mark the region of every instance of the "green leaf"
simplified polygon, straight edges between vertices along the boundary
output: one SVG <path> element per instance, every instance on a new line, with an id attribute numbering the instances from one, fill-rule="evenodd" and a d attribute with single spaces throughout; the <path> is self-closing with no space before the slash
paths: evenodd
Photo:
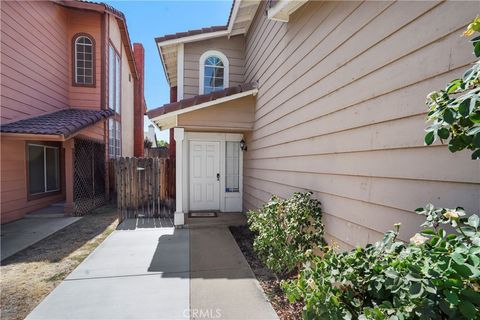
<path id="1" fill-rule="evenodd" d="M 471 158 L 473 160 L 480 159 L 480 149 L 476 150 L 476 151 L 472 153 Z"/>
<path id="2" fill-rule="evenodd" d="M 455 118 L 453 113 L 451 109 L 447 108 L 446 108 L 443 114 L 443 120 L 449 124 L 453 124 L 455 122 Z"/>
<path id="3" fill-rule="evenodd" d="M 447 94 L 450 94 L 454 92 L 462 85 L 463 81 L 462 79 L 456 79 L 452 81 L 451 81 L 449 85 L 446 89 Z"/>
<path id="4" fill-rule="evenodd" d="M 410 286 L 409 291 L 411 295 L 410 297 L 413 299 L 418 298 L 422 295 L 424 291 L 423 286 L 421 283 L 415 282 Z"/>
<path id="5" fill-rule="evenodd" d="M 434 142 L 435 138 L 435 135 L 433 131 L 429 132 L 425 135 L 425 136 L 424 140 L 426 145 L 430 145 Z"/>
<path id="6" fill-rule="evenodd" d="M 477 315 L 477 312 L 474 305 L 471 302 L 463 300 L 459 303 L 459 309 L 462 315 L 463 315 L 468 319 L 475 319 Z"/>
<path id="7" fill-rule="evenodd" d="M 466 99 L 462 101 L 459 106 L 458 109 L 459 112 L 462 116 L 467 117 L 469 113 L 470 103 L 470 99 Z"/>
<path id="8" fill-rule="evenodd" d="M 478 124 L 479 122 L 480 124 L 480 113 L 472 113 L 469 117 L 469 119 L 473 122 Z"/>
<path id="9" fill-rule="evenodd" d="M 446 128 L 440 128 L 437 132 L 438 136 L 442 139 L 448 139 L 448 138 L 450 134 L 449 130 Z"/>
<path id="10" fill-rule="evenodd" d="M 456 305 L 458 304 L 459 300 L 458 295 L 454 292 L 451 290 L 445 290 L 444 292 L 446 300 L 450 303 Z"/>
<path id="11" fill-rule="evenodd" d="M 477 305 L 480 305 L 480 293 L 473 290 L 469 288 L 466 289 L 465 289 L 461 292 L 461 296 L 462 296 L 466 298 L 471 302 Z"/>
<path id="12" fill-rule="evenodd" d="M 468 218 L 468 224 L 473 227 L 476 228 L 478 228 L 480 224 L 480 218 L 475 213 Z"/>
<path id="13" fill-rule="evenodd" d="M 478 41 L 474 43 L 474 53 L 477 58 L 480 57 L 480 41 Z"/>
<path id="14" fill-rule="evenodd" d="M 473 139 L 472 144 L 476 147 L 480 148 L 480 132 L 476 134 L 475 135 Z"/>
<path id="15" fill-rule="evenodd" d="M 421 233 L 423 235 L 436 235 L 435 231 L 431 229 L 424 229 L 426 230 L 422 230 Z"/>

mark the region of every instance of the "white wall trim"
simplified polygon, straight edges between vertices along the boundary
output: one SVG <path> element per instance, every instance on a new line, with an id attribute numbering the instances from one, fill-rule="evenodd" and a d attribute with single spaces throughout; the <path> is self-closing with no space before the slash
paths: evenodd
<path id="1" fill-rule="evenodd" d="M 157 41 L 157 45 L 162 47 L 174 44 L 185 43 L 194 42 L 209 39 L 218 37 L 227 36 L 228 34 L 228 30 L 223 30 L 219 31 L 211 32 L 207 33 L 203 33 L 196 35 L 173 39 L 160 42 Z"/>
<path id="2" fill-rule="evenodd" d="M 184 96 L 184 45 L 185 44 L 181 43 L 178 45 L 177 52 L 177 101 L 183 100 Z"/>
<path id="3" fill-rule="evenodd" d="M 168 126 L 176 126 L 177 121 L 176 116 L 186 113 L 194 111 L 216 105 L 233 100 L 252 95 L 254 96 L 258 93 L 258 89 L 254 89 L 232 95 L 224 97 L 214 100 L 203 103 L 190 107 L 171 112 L 154 118 L 150 118 L 151 121 L 156 123 L 159 128 L 165 129 L 172 128 Z M 171 119 L 169 121 L 165 119 Z"/>
<path id="4" fill-rule="evenodd" d="M 183 172 L 182 185 L 181 187 L 183 196 L 182 197 L 183 212 L 189 212 L 189 163 L 190 159 L 189 150 L 189 141 L 211 141 L 220 142 L 220 173 L 221 177 L 220 190 L 220 212 L 228 212 L 227 207 L 226 200 L 234 198 L 239 201 L 239 208 L 242 208 L 243 194 L 243 152 L 241 152 L 239 167 L 239 183 L 240 185 L 238 193 L 229 193 L 225 192 L 225 181 L 226 169 L 225 152 L 226 142 L 229 141 L 240 142 L 243 138 L 243 134 L 231 133 L 189 132 L 185 132 L 182 146 L 183 152 L 183 163 L 181 167 Z M 235 211 L 241 212 L 243 210 L 240 209 Z M 177 151 L 179 145 L 177 143 Z"/>
<path id="5" fill-rule="evenodd" d="M 226 55 L 219 51 L 215 50 L 208 50 L 202 54 L 199 60 L 199 94 L 204 94 L 204 79 L 205 61 L 208 57 L 213 56 L 215 56 L 221 59 L 224 65 L 224 78 L 223 87 L 228 89 L 229 85 L 229 61 Z"/>
<path id="6" fill-rule="evenodd" d="M 183 192 L 183 182 L 184 170 L 177 168 L 183 168 L 183 163 L 185 162 L 183 150 L 182 146 L 185 138 L 184 128 L 174 128 L 174 138 L 177 146 L 176 151 L 176 183 L 176 211 L 174 215 L 174 222 L 175 226 L 184 224 L 184 218 L 183 199 L 184 197 Z"/>

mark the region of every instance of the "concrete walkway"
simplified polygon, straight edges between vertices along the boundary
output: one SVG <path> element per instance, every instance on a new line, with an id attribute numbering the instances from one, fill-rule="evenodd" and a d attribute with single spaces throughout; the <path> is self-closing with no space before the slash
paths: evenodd
<path id="1" fill-rule="evenodd" d="M 41 240 L 79 220 L 79 217 L 43 217 L 26 215 L 28 217 L 7 224 L 1 225 L 1 261 Z"/>
<path id="2" fill-rule="evenodd" d="M 276 314 L 266 299 L 245 259 L 227 227 L 191 229 L 175 229 L 166 222 L 157 220 L 139 221 L 130 220 L 123 224 L 114 232 L 83 262 L 29 315 L 26 319 L 213 319 L 277 319 Z"/>

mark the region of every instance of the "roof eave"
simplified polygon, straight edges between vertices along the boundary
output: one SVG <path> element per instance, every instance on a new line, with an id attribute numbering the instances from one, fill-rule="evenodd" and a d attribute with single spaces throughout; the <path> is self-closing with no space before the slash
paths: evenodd
<path id="1" fill-rule="evenodd" d="M 161 130 L 168 129 L 175 126 L 177 121 L 176 120 L 179 115 L 191 112 L 213 106 L 223 103 L 238 99 L 249 96 L 254 96 L 258 93 L 258 89 L 255 88 L 250 90 L 242 92 L 232 95 L 209 101 L 196 105 L 157 116 L 155 116 L 155 109 L 147 112 L 147 115 L 152 122 Z M 175 123 L 175 125 L 170 126 L 168 125 L 164 125 L 160 126 L 157 122 L 169 124 Z"/>

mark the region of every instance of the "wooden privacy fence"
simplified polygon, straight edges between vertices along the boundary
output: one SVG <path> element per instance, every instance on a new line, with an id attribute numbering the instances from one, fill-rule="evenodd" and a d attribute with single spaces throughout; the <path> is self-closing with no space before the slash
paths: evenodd
<path id="1" fill-rule="evenodd" d="M 173 217 L 175 192 L 175 166 L 174 161 L 170 159 L 148 158 L 122 158 L 124 157 L 111 160 L 110 165 L 110 182 L 112 199 L 116 199 L 119 216 L 119 220 L 122 221 L 126 218 L 147 217 Z"/>

